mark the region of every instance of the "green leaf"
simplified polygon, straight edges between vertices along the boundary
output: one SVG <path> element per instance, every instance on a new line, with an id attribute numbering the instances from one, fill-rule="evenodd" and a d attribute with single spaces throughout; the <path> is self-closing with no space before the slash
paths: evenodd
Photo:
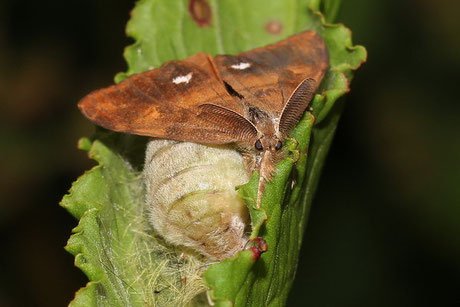
<path id="1" fill-rule="evenodd" d="M 357 69 L 367 56 L 363 47 L 352 47 L 350 31 L 343 26 L 327 24 L 337 13 L 339 1 L 277 0 L 247 0 L 238 2 L 231 0 L 209 0 L 212 11 L 211 26 L 201 27 L 190 17 L 188 1 L 142 0 L 137 3 L 126 31 L 136 42 L 125 49 L 125 55 L 129 68 L 127 72 L 118 74 L 115 80 L 120 81 L 132 74 L 160 66 L 165 61 L 184 58 L 201 51 L 213 54 L 233 54 L 278 41 L 300 31 L 310 29 L 317 31 L 325 39 L 330 55 L 330 68 L 312 104 L 312 113 L 307 113 L 290 135 L 298 141 L 297 149 L 293 143 L 285 147 L 300 151 L 300 158 L 295 163 L 293 156 L 279 163 L 274 181 L 267 184 L 262 201 L 262 209 L 254 209 L 253 202 L 257 193 L 257 173 L 252 177 L 251 181 L 240 189 L 240 195 L 248 201 L 253 229 L 252 238 L 262 236 L 268 244 L 268 251 L 257 261 L 249 249 L 230 259 L 209 266 L 203 275 L 204 281 L 199 280 L 203 267 L 194 257 L 177 260 L 176 251 L 155 237 L 145 218 L 143 186 L 141 174 L 146 138 L 124 135 L 101 130 L 93 139 L 82 139 L 79 146 L 100 164 L 87 172 L 75 182 L 61 204 L 80 221 L 68 243 L 66 249 L 75 256 L 75 263 L 88 277 L 90 282 L 76 294 L 71 306 L 181 306 L 190 301 L 194 295 L 205 290 L 203 282 L 211 289 L 210 294 L 217 306 L 284 306 L 294 277 L 297 261 L 312 199 L 326 155 L 334 134 L 342 106 L 337 99 L 348 91 L 353 69 Z M 283 26 L 280 34 L 271 34 L 266 29 L 268 22 Z M 191 302 L 196 305 L 206 305 L 206 301 L 198 298 Z M 184 274 L 197 277 L 184 281 L 180 278 Z M 291 190 L 292 179 L 297 182 Z"/>

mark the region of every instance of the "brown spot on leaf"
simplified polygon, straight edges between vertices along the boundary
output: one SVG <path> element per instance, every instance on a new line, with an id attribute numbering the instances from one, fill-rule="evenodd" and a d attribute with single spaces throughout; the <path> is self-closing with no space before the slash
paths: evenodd
<path id="1" fill-rule="evenodd" d="M 268 21 L 265 25 L 265 29 L 269 34 L 276 35 L 280 35 L 283 30 L 283 25 L 281 22 L 274 20 L 270 20 L 272 21 Z"/>
<path id="2" fill-rule="evenodd" d="M 192 18 L 200 27 L 209 26 L 211 25 L 212 10 L 209 4 L 206 0 L 189 0 L 189 11 Z"/>

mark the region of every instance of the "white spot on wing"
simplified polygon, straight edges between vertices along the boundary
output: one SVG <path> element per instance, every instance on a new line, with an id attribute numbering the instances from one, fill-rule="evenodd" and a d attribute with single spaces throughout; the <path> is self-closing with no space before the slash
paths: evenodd
<path id="1" fill-rule="evenodd" d="M 180 76 L 176 76 L 178 77 L 173 78 L 172 82 L 175 84 L 179 84 L 184 83 L 188 84 L 192 77 L 193 73 L 191 72 L 186 75 Z"/>
<path id="2" fill-rule="evenodd" d="M 252 65 L 251 64 L 246 62 L 242 62 L 238 64 L 231 65 L 231 68 L 239 70 L 243 70 L 248 68 Z"/>

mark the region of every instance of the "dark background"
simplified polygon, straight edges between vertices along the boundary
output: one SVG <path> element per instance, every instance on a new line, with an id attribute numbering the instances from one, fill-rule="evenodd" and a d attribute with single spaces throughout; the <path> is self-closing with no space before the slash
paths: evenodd
<path id="1" fill-rule="evenodd" d="M 460 104 L 456 94 L 460 79 L 460 2 L 449 0 L 432 1 L 426 0 L 348 0 L 343 2 L 338 19 L 353 30 L 355 43 L 365 45 L 369 53 L 369 60 L 357 73 L 324 170 L 311 214 L 298 271 L 288 306 L 460 306 L 460 120 Z M 123 47 L 133 42 L 124 36 L 124 28 L 133 5 L 132 1 L 86 0 L 57 1 L 8 0 L 0 2 L 0 215 L 0 306 L 64 306 L 71 300 L 75 291 L 86 283 L 86 278 L 73 264 L 73 257 L 62 249 L 77 222 L 57 204 L 75 179 L 94 164 L 76 145 L 78 137 L 91 135 L 95 128 L 77 111 L 76 102 L 91 90 L 111 84 L 116 73 L 127 69 L 122 56 Z"/>

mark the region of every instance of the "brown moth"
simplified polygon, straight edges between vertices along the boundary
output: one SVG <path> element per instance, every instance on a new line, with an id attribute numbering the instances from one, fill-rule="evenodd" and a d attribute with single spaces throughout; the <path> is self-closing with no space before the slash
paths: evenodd
<path id="1" fill-rule="evenodd" d="M 79 102 L 79 107 L 83 114 L 96 124 L 114 131 L 180 141 L 186 141 L 204 144 L 235 144 L 236 148 L 243 154 L 246 167 L 250 172 L 259 170 L 259 186 L 256 206 L 260 207 L 262 193 L 264 188 L 264 182 L 272 179 L 275 164 L 283 158 L 282 145 L 292 128 L 297 124 L 313 97 L 328 68 L 328 53 L 325 43 L 319 35 L 311 30 L 297 34 L 277 43 L 236 55 L 220 55 L 213 57 L 204 53 L 199 53 L 180 61 L 176 60 L 165 63 L 159 68 L 131 76 L 119 84 L 92 92 Z"/>

